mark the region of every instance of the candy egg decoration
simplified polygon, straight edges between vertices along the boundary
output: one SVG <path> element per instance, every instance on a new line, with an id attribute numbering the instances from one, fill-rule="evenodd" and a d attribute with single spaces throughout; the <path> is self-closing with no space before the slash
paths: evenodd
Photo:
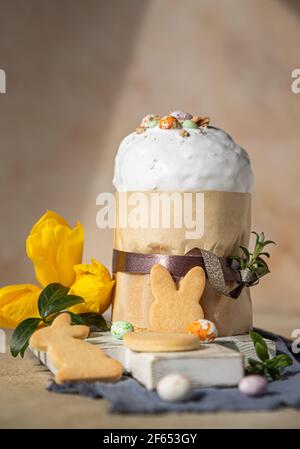
<path id="1" fill-rule="evenodd" d="M 173 373 L 165 376 L 158 382 L 157 387 L 157 392 L 160 398 L 166 401 L 171 402 L 180 402 L 186 400 L 190 397 L 192 390 L 192 384 L 189 378 L 182 374 Z"/>
<path id="2" fill-rule="evenodd" d="M 192 120 L 186 120 L 182 121 L 182 126 L 183 128 L 192 129 L 197 129 L 200 127 Z"/>
<path id="3" fill-rule="evenodd" d="M 256 397 L 261 396 L 266 393 L 268 385 L 266 378 L 260 375 L 250 375 L 243 377 L 239 383 L 238 388 L 241 393 L 250 396 Z"/>
<path id="4" fill-rule="evenodd" d="M 193 118 L 192 114 L 191 114 L 187 112 L 177 110 L 175 111 L 174 111 L 169 115 L 175 118 L 179 121 L 190 120 Z"/>
<path id="5" fill-rule="evenodd" d="M 124 321 L 116 321 L 112 323 L 111 330 L 111 334 L 116 338 L 120 340 L 123 340 L 124 337 L 127 333 L 135 331 L 133 326 L 130 322 Z"/>
<path id="6" fill-rule="evenodd" d="M 159 122 L 159 127 L 162 129 L 172 129 L 181 128 L 181 124 L 179 122 L 175 117 L 171 116 L 165 116 L 161 118 Z"/>
<path id="7" fill-rule="evenodd" d="M 212 321 L 205 319 L 200 319 L 191 323 L 188 327 L 187 331 L 191 334 L 198 336 L 199 340 L 203 342 L 213 342 L 218 335 L 218 332 L 216 327 L 214 323 Z"/>

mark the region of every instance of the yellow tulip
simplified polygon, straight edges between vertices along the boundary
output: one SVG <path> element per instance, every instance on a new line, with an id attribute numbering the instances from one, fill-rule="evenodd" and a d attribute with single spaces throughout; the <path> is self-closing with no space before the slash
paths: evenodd
<path id="1" fill-rule="evenodd" d="M 30 317 L 39 317 L 38 308 L 38 299 L 41 289 L 35 285 L 27 284 L 22 284 L 20 285 L 13 285 L 0 288 L 0 328 L 14 328 L 22 321 Z"/>
<path id="2" fill-rule="evenodd" d="M 101 264 L 93 259 L 91 264 L 81 264 L 84 238 L 83 226 L 79 223 L 72 229 L 62 217 L 51 211 L 47 211 L 33 227 L 26 241 L 27 254 L 33 263 L 37 279 L 42 287 L 54 282 L 59 283 L 67 287 L 71 287 L 69 293 L 81 296 L 86 302 L 73 306 L 70 310 L 76 313 L 87 313 L 91 312 L 102 313 L 108 308 L 111 302 L 111 294 L 114 283 L 108 270 Z M 38 306 L 38 298 L 42 288 L 29 284 L 21 284 L 0 288 L 0 328 L 14 328 L 25 319 L 39 317 Z"/>
<path id="3" fill-rule="evenodd" d="M 77 223 L 76 227 L 72 229 L 66 221 L 59 215 L 51 211 L 47 211 L 37 223 L 33 227 L 27 239 L 26 246 L 27 254 L 33 263 L 37 280 L 43 288 L 50 283 L 57 282 L 67 287 L 71 286 L 75 280 L 75 273 L 73 269 L 74 265 L 81 263 L 82 257 L 84 234 L 83 228 L 81 224 Z"/>
<path id="4" fill-rule="evenodd" d="M 111 303 L 111 295 L 113 286 L 115 281 L 111 279 L 110 274 L 106 267 L 94 259 L 92 259 L 92 264 L 80 264 L 73 267 L 76 274 L 76 281 L 72 286 L 69 293 L 83 297 L 85 301 L 85 303 L 74 305 L 70 310 L 75 313 L 85 313 L 92 312 L 101 314 L 106 310 L 107 310 Z"/>

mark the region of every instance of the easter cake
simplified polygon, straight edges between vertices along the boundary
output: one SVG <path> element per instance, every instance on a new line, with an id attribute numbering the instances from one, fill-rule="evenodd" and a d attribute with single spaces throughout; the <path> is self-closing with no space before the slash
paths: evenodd
<path id="1" fill-rule="evenodd" d="M 165 328 L 166 333 L 174 331 L 174 319 L 179 323 L 183 316 L 190 316 L 191 322 L 206 318 L 214 323 L 220 336 L 231 336 L 248 332 L 252 326 L 252 310 L 248 283 L 241 281 L 240 273 L 234 269 L 231 258 L 240 254 L 240 246 L 247 247 L 249 242 L 251 214 L 252 171 L 248 153 L 221 129 L 210 125 L 209 118 L 180 111 L 175 111 L 166 116 L 146 115 L 140 125 L 121 142 L 115 159 L 114 184 L 116 191 L 117 212 L 123 211 L 123 217 L 117 216 L 114 238 L 113 271 L 116 281 L 113 303 L 112 320 L 126 320 L 136 327 L 156 331 L 151 320 L 155 300 L 152 283 L 151 272 L 154 265 L 163 265 L 169 272 L 174 282 L 167 281 L 169 290 L 164 288 L 164 298 L 172 297 L 177 301 L 164 306 L 164 314 L 172 316 L 171 324 Z M 196 266 L 202 266 L 206 279 L 205 287 L 200 300 L 201 314 L 195 306 L 195 316 L 187 313 L 189 297 L 179 293 L 180 286 L 189 270 Z M 161 194 L 171 199 L 169 204 L 156 197 Z M 187 215 L 195 226 L 195 233 L 191 232 L 191 227 Z M 153 217 L 153 197 L 156 201 L 155 217 Z M 179 300 L 187 302 L 185 309 Z M 128 219 L 135 216 L 134 224 Z M 177 199 L 182 206 L 175 205 Z"/>

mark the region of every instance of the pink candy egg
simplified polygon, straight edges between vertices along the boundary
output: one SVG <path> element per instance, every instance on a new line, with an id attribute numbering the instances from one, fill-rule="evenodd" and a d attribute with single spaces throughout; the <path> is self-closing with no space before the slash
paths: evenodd
<path id="1" fill-rule="evenodd" d="M 192 114 L 182 111 L 176 110 L 178 111 L 173 111 L 170 115 L 178 120 L 191 120 L 193 118 Z"/>
<path id="2" fill-rule="evenodd" d="M 248 396 L 260 396 L 264 394 L 266 392 L 268 384 L 267 380 L 263 376 L 259 375 L 249 375 L 244 377 L 243 377 L 239 383 L 238 387 L 240 392 Z"/>

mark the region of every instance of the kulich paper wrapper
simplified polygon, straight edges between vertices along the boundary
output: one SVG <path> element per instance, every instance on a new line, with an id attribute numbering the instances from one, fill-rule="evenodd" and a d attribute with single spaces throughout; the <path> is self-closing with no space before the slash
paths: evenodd
<path id="1" fill-rule="evenodd" d="M 121 228 L 117 222 L 114 234 L 114 248 L 129 252 L 183 255 L 193 248 L 197 247 L 214 252 L 218 256 L 229 256 L 240 255 L 239 245 L 248 247 L 250 235 L 251 217 L 251 194 L 217 191 L 204 191 L 204 235 L 198 239 L 186 239 L 186 232 L 191 232 L 184 225 L 179 229 L 150 228 L 144 229 Z M 131 322 L 135 327 L 150 329 L 149 312 L 153 299 L 151 291 L 149 275 L 118 272 L 114 274 L 116 281 L 114 292 L 112 315 L 112 321 L 125 320 Z M 228 336 L 246 333 L 252 328 L 252 309 L 249 288 L 244 288 L 240 296 L 236 299 L 232 299 L 220 294 L 213 289 L 207 281 L 200 303 L 206 319 L 213 321 L 216 325 L 220 336 Z M 127 196 L 127 200 L 134 192 L 116 192 L 117 216 L 122 194 Z M 195 218 L 196 192 L 192 192 L 191 207 Z M 149 215 L 150 213 L 150 195 L 154 192 L 141 192 L 149 197 Z M 162 214 L 161 207 L 158 214 Z M 230 289 L 235 286 L 229 284 Z M 128 210 L 129 215 L 131 209 L 132 205 Z M 178 194 L 183 195 L 184 191 Z"/>

